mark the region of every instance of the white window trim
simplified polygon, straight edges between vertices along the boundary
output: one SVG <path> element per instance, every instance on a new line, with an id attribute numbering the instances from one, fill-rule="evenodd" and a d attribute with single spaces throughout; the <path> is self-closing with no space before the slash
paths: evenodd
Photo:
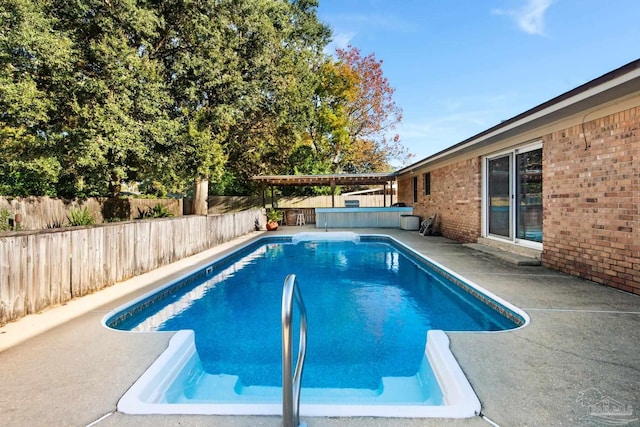
<path id="1" fill-rule="evenodd" d="M 495 236 L 488 233 L 488 217 L 487 213 L 488 199 L 488 184 L 487 169 L 488 161 L 492 159 L 510 154 L 512 157 L 510 175 L 515 178 L 515 171 L 516 165 L 515 159 L 518 154 L 543 148 L 543 142 L 539 140 L 508 149 L 495 152 L 486 155 L 482 157 L 481 171 L 482 175 L 481 186 L 482 195 L 481 206 L 481 237 L 502 242 L 535 249 L 543 250 L 543 243 L 520 239 L 515 236 L 515 221 L 516 209 L 512 206 L 510 210 L 510 227 L 514 228 L 512 233 L 513 237 L 507 238 Z M 510 183 L 510 193 L 512 200 L 515 193 L 515 179 L 512 179 Z M 544 182 L 544 174 L 543 176 L 543 184 Z"/>

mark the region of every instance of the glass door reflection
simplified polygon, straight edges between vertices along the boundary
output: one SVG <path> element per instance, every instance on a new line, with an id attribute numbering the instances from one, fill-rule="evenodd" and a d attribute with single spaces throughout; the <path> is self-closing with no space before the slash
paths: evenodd
<path id="1" fill-rule="evenodd" d="M 511 234 L 510 219 L 512 214 L 511 201 L 511 155 L 507 155 L 488 160 L 488 230 L 489 234 L 504 237 L 511 239 Z"/>
<path id="2" fill-rule="evenodd" d="M 542 149 L 537 149 L 516 155 L 516 196 L 517 200 L 516 209 L 516 238 L 542 243 Z"/>

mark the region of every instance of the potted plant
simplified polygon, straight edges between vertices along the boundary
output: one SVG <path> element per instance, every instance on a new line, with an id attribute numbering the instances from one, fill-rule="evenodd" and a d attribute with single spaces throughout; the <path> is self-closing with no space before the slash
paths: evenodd
<path id="1" fill-rule="evenodd" d="M 278 211 L 274 209 L 271 209 L 267 211 L 267 221 L 266 228 L 268 231 L 272 231 L 277 229 L 278 227 L 278 221 L 282 221 L 283 215 L 281 211 Z"/>

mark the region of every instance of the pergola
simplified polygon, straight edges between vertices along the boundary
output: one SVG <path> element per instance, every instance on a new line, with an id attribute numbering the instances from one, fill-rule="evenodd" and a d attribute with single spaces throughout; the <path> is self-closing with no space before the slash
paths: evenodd
<path id="1" fill-rule="evenodd" d="M 273 202 L 273 186 L 331 186 L 332 207 L 335 207 L 335 187 L 341 185 L 351 186 L 356 185 L 383 185 L 383 194 L 386 194 L 386 190 L 387 184 L 391 185 L 396 179 L 396 173 L 391 173 L 374 173 L 352 174 L 335 174 L 313 175 L 276 175 L 254 176 L 251 179 L 262 184 L 263 188 L 263 205 L 266 205 L 266 201 L 265 188 L 269 185 L 272 189 L 272 204 Z M 391 204 L 393 204 L 393 193 L 391 193 Z M 383 199 L 386 207 L 386 195 Z"/>

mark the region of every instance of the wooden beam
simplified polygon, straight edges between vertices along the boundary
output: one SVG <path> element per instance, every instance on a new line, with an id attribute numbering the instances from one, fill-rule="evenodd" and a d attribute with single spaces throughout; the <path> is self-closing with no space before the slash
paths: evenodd
<path id="1" fill-rule="evenodd" d="M 333 209 L 335 206 L 335 191 L 336 183 L 334 179 L 332 179 L 330 184 L 331 186 L 332 207 Z"/>
<path id="2" fill-rule="evenodd" d="M 394 192 L 394 185 L 393 185 L 395 181 L 391 181 L 390 201 L 390 206 L 394 204 L 393 198 Z M 396 185 L 397 187 L 397 183 L 396 181 Z"/>
<path id="3" fill-rule="evenodd" d="M 275 208 L 274 201 L 274 187 L 275 186 L 271 185 L 271 208 L 273 209 Z"/>
<path id="4" fill-rule="evenodd" d="M 383 188 L 383 207 L 386 207 L 386 189 L 387 183 L 384 183 Z"/>

